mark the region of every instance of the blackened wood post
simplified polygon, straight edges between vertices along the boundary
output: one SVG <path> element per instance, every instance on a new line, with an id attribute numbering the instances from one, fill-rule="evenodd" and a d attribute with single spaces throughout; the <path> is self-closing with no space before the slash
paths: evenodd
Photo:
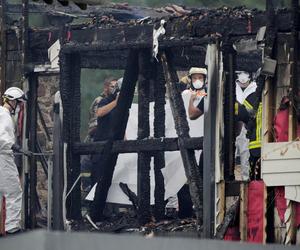
<path id="1" fill-rule="evenodd" d="M 176 84 L 178 81 L 177 73 L 172 65 L 169 54 L 162 54 L 161 59 L 165 77 L 166 81 L 167 89 L 171 106 L 175 127 L 179 139 L 179 146 L 182 159 L 185 170 L 185 173 L 188 180 L 189 188 L 191 197 L 195 210 L 197 218 L 197 230 L 199 231 L 202 224 L 203 209 L 202 204 L 203 198 L 202 185 L 203 181 L 201 177 L 200 172 L 196 160 L 194 150 L 187 150 L 184 146 L 184 139 L 189 137 L 189 128 L 188 123 L 186 117 L 186 113 L 183 101 L 180 92 L 176 87 Z"/>
<path id="2" fill-rule="evenodd" d="M 60 82 L 61 97 L 64 104 L 63 123 L 63 133 L 64 141 L 68 144 L 67 151 L 67 194 L 80 174 L 80 155 L 73 153 L 72 149 L 75 142 L 80 142 L 80 75 L 81 71 L 80 64 L 80 54 L 67 54 L 61 53 L 60 60 L 61 71 Z M 81 218 L 81 199 L 80 182 L 78 182 L 73 189 L 67 199 L 67 219 L 80 220 Z"/>
<path id="3" fill-rule="evenodd" d="M 140 51 L 139 56 L 139 65 L 138 88 L 138 134 L 137 138 L 140 140 L 150 137 L 149 110 L 149 96 L 150 88 L 151 66 L 150 62 L 151 56 L 151 51 L 146 49 L 145 49 Z M 138 177 L 137 181 L 138 187 L 137 193 L 138 197 L 138 217 L 140 225 L 143 225 L 147 223 L 151 220 L 150 193 L 150 165 L 151 157 L 148 152 L 138 152 Z"/>
<path id="4" fill-rule="evenodd" d="M 224 90 L 225 94 L 224 99 L 224 132 L 225 130 L 224 137 L 224 147 L 223 145 L 224 151 L 224 179 L 228 181 L 230 180 L 234 180 L 235 148 L 235 122 L 234 107 L 236 98 L 235 95 L 235 59 L 236 53 L 232 46 L 232 42 L 229 41 L 223 45 L 224 61 L 225 83 Z"/>
<path id="5" fill-rule="evenodd" d="M 37 97 L 38 79 L 36 73 L 31 73 L 29 76 L 29 101 L 28 106 L 30 126 L 29 131 L 29 151 L 36 153 L 37 133 Z M 30 158 L 30 165 L 29 174 L 30 178 L 29 189 L 30 189 L 29 194 L 29 220 L 30 228 L 32 229 L 36 227 L 37 200 L 37 194 L 36 190 L 37 180 L 37 163 L 36 158 L 33 154 Z"/>
<path id="6" fill-rule="evenodd" d="M 103 216 L 103 212 L 105 205 L 109 188 L 110 188 L 115 167 L 118 156 L 118 153 L 113 153 L 111 152 L 113 140 L 123 140 L 124 138 L 126 128 L 129 114 L 129 110 L 131 106 L 133 99 L 136 83 L 138 76 L 138 50 L 131 50 L 128 57 L 127 62 L 126 69 L 124 74 L 122 88 L 119 97 L 117 105 L 113 114 L 112 121 L 112 137 L 104 149 L 103 154 L 103 175 L 100 183 L 98 179 L 98 184 L 96 189 L 95 196 L 91 209 L 91 215 L 92 219 L 96 220 L 101 220 Z"/>
<path id="7" fill-rule="evenodd" d="M 156 76 L 156 79 L 153 83 L 153 79 L 149 80 L 154 86 L 154 98 L 155 102 L 154 109 L 154 138 L 162 138 L 162 141 L 165 136 L 165 92 L 166 94 L 165 80 L 162 67 L 156 64 L 155 71 L 151 74 Z M 155 189 L 154 193 L 155 201 L 155 217 L 156 221 L 163 219 L 165 214 L 165 204 L 164 197 L 165 193 L 164 178 L 162 174 L 161 169 L 165 167 L 165 151 L 158 151 L 154 153 L 154 162 L 155 184 Z"/>

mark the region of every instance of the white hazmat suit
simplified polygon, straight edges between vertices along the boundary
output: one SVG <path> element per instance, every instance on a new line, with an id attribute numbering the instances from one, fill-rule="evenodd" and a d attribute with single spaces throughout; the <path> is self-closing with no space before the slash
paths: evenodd
<path id="1" fill-rule="evenodd" d="M 241 170 L 242 180 L 248 180 L 249 178 L 249 168 L 250 168 L 249 164 L 249 160 L 250 154 L 248 146 L 249 146 L 249 139 L 246 137 L 247 131 L 244 124 L 240 133 L 236 138 L 236 156 L 240 156 Z M 248 88 L 242 89 L 237 83 L 236 86 L 236 97 L 237 101 L 241 104 L 243 104 L 245 100 L 248 96 L 256 91 L 257 86 L 256 82 L 252 82 L 246 87 Z"/>
<path id="2" fill-rule="evenodd" d="M 9 110 L 4 107 L 0 106 L 0 194 L 6 198 L 6 212 L 5 231 L 10 232 L 14 232 L 20 229 L 21 214 L 22 200 L 22 191 L 19 177 L 17 168 L 15 164 L 14 159 L 13 152 L 11 148 L 15 141 L 14 127 L 14 123 L 10 114 Z"/>

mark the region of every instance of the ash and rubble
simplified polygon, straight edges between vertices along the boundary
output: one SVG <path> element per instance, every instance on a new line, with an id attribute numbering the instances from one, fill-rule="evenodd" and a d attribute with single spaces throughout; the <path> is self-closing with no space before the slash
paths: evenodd
<path id="1" fill-rule="evenodd" d="M 145 236 L 154 236 L 175 235 L 180 232 L 189 236 L 193 237 L 193 236 L 197 237 L 197 229 L 196 218 L 187 218 L 181 219 L 177 217 L 175 218 L 167 218 L 167 216 L 164 220 L 156 221 L 153 217 L 152 221 L 142 226 L 139 224 L 137 216 L 135 212 L 130 208 L 125 212 L 121 212 L 112 214 L 104 220 L 93 225 L 85 215 L 83 220 L 80 225 L 74 221 L 70 223 L 71 229 L 73 231 L 86 231 L 104 233 L 102 232 L 111 233 L 130 233 L 139 234 Z"/>

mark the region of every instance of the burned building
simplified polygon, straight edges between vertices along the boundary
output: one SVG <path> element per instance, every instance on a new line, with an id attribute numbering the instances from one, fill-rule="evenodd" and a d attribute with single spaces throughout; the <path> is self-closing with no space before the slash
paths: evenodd
<path id="1" fill-rule="evenodd" d="M 205 238 L 224 237 L 233 219 L 232 214 L 237 215 L 237 202 L 230 213 L 225 197 L 239 197 L 240 217 L 239 234 L 240 240 L 258 241 L 251 229 L 259 230 L 260 242 L 283 241 L 274 235 L 279 226 L 274 224 L 275 219 L 274 190 L 268 186 L 268 195 L 262 193 L 261 221 L 260 226 L 247 224 L 248 194 L 247 183 L 236 181 L 234 176 L 235 128 L 234 106 L 235 102 L 235 70 L 254 72 L 268 59 L 278 61 L 275 76 L 270 72 L 261 87 L 270 92 L 263 92 L 264 115 L 269 117 L 264 120 L 263 142 L 274 142 L 271 125 L 272 119 L 278 107 L 281 96 L 290 94 L 292 106 L 291 115 L 295 121 L 298 113 L 298 63 L 299 59 L 298 44 L 299 21 L 298 17 L 299 1 L 291 1 L 293 9 L 275 10 L 271 1 L 267 1 L 267 11 L 249 10 L 245 8 L 195 9 L 173 8 L 173 13 L 160 10 L 136 8 L 98 8 L 92 12 L 64 8 L 64 13 L 43 5 L 30 5 L 22 9 L 21 6 L 2 5 L 2 39 L 1 88 L 19 83 L 23 78 L 28 80 L 29 96 L 27 134 L 29 150 L 36 153 L 42 152 L 37 145 L 37 118 L 39 113 L 38 98 L 43 98 L 45 92 L 55 93 L 48 84 L 45 90 L 38 88 L 44 76 L 58 81 L 63 110 L 62 129 L 54 138 L 53 199 L 53 228 L 62 230 L 65 215 L 69 220 L 81 221 L 81 191 L 77 180 L 80 175 L 80 155 L 102 152 L 105 169 L 102 182 L 97 186 L 95 197 L 99 213 L 103 212 L 118 155 L 125 153 L 137 153 L 138 184 L 137 197 L 139 222 L 142 226 L 151 220 L 150 203 L 150 160 L 154 157 L 155 186 L 156 184 L 154 214 L 157 221 L 164 217 L 164 180 L 160 170 L 165 166 L 165 151 L 180 151 L 196 215 L 196 228 Z M 125 70 L 123 82 L 110 139 L 104 142 L 84 143 L 80 141 L 80 76 L 82 68 L 113 69 Z M 208 67 L 208 102 L 205 113 L 204 125 L 205 133 L 204 137 L 191 138 L 181 95 L 176 85 L 178 81 L 177 70 L 187 71 L 191 66 Z M 30 171 L 26 173 L 30 186 L 25 192 L 27 206 L 25 210 L 26 227 L 36 227 L 36 163 L 38 156 L 46 169 L 48 164 L 37 154 L 29 159 Z M 137 140 L 123 140 L 136 84 L 138 84 L 138 125 Z M 52 23 L 60 26 L 37 29 L 30 28 L 26 22 L 30 11 L 47 13 Z M 167 92 L 178 137 L 174 138 L 165 138 L 165 98 Z M 60 43 L 59 71 L 52 70 L 48 61 L 48 49 L 58 39 Z M 23 22 L 10 24 L 9 29 L 3 29 L 9 11 L 23 12 Z M 295 241 L 295 220 L 291 217 L 284 222 L 287 227 L 288 243 Z M 154 101 L 154 138 L 149 138 L 149 103 Z M 194 149 L 204 149 L 203 177 L 200 173 Z M 48 120 L 39 119 L 47 138 L 51 137 Z M 75 15 L 89 19 L 90 23 L 70 24 Z M 296 140 L 296 122 L 291 122 L 290 141 Z M 57 104 L 53 112 L 58 114 L 60 110 Z M 62 212 L 66 201 L 66 215 Z M 296 180 L 293 185 L 299 185 Z"/>

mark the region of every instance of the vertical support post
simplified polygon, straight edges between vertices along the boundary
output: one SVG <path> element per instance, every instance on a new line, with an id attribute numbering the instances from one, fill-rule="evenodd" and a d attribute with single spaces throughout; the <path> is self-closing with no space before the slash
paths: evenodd
<path id="1" fill-rule="evenodd" d="M 53 204 L 53 188 L 52 190 L 53 183 L 53 179 L 52 181 L 53 175 L 53 161 L 52 157 L 53 156 L 49 157 L 47 161 L 48 169 L 48 188 L 47 207 L 47 228 L 49 231 L 52 227 L 52 222 L 53 208 L 52 210 Z"/>
<path id="2" fill-rule="evenodd" d="M 217 108 L 219 75 L 218 60 L 218 49 L 216 44 L 210 44 L 207 48 L 207 53 L 206 58 L 208 58 L 208 89 L 207 102 L 205 102 L 204 107 L 205 112 L 204 115 L 204 139 L 203 156 L 204 160 L 203 169 L 203 235 L 206 238 L 212 238 L 214 234 L 215 191 L 215 175 L 216 151 L 216 140 L 220 138 L 216 138 L 216 120 Z"/>
<path id="3" fill-rule="evenodd" d="M 81 198 L 80 183 L 78 183 L 73 187 L 76 180 L 80 174 L 80 155 L 74 154 L 72 150 L 73 143 L 80 141 L 80 77 L 81 70 L 80 63 L 80 55 L 75 53 L 71 54 L 66 54 L 61 52 L 60 61 L 61 68 L 60 72 L 61 76 L 60 77 L 61 97 L 64 104 L 63 123 L 63 137 L 68 146 L 67 149 L 67 193 L 71 192 L 67 198 L 66 202 L 67 218 L 79 221 L 81 218 Z M 70 192 L 71 187 L 74 189 Z"/>
<path id="4" fill-rule="evenodd" d="M 165 138 L 165 96 L 166 92 L 165 81 L 163 70 L 159 64 L 155 64 L 155 69 L 152 74 L 153 78 L 150 79 L 151 86 L 154 86 L 154 98 L 155 102 L 154 109 L 154 138 Z M 165 204 L 164 199 L 165 191 L 164 182 L 164 178 L 162 174 L 161 169 L 165 167 L 165 151 L 154 152 L 154 162 L 155 184 L 155 189 L 154 193 L 155 201 L 155 217 L 157 221 L 163 219 L 165 214 Z M 156 76 L 156 79 L 153 77 Z"/>
<path id="5" fill-rule="evenodd" d="M 6 88 L 6 52 L 6 15 L 6 4 L 7 6 L 6 0 L 1 0 L 1 31 L 0 29 L 1 35 L 1 65 L 0 90 L 0 95 L 1 97 L 4 93 Z M 2 106 L 2 98 L 0 98 L 0 103 Z"/>
<path id="6" fill-rule="evenodd" d="M 296 118 L 297 114 L 299 119 L 299 108 L 298 110 L 300 97 L 298 78 L 298 52 L 298 46 L 299 40 L 298 42 L 299 18 L 299 0 L 291 0 L 293 23 L 292 29 L 293 35 L 293 40 L 292 44 L 293 48 L 291 74 L 291 83 L 289 91 L 291 96 L 290 100 L 289 113 L 289 119 L 288 140 L 293 141 L 297 136 L 297 126 L 298 122 Z M 285 214 L 285 220 L 287 232 L 285 243 L 287 245 L 291 245 L 295 240 L 296 236 L 295 213 L 296 213 L 295 202 L 287 199 L 287 208 Z M 297 108 L 295 111 L 295 107 Z"/>
<path id="7" fill-rule="evenodd" d="M 203 183 L 199 168 L 196 161 L 194 150 L 189 150 L 185 149 L 184 144 L 184 139 L 189 137 L 189 128 L 188 123 L 186 117 L 186 113 L 181 95 L 179 91 L 176 87 L 176 82 L 178 82 L 177 74 L 174 68 L 170 59 L 172 55 L 168 54 L 162 54 L 161 61 L 165 77 L 167 89 L 170 100 L 171 108 L 175 125 L 175 127 L 178 137 L 180 151 L 183 163 L 185 169 L 185 173 L 187 177 L 192 201 L 195 208 L 195 212 L 197 217 L 197 229 L 199 233 L 201 228 L 202 223 L 203 209 L 203 196 L 202 187 Z"/>
<path id="8" fill-rule="evenodd" d="M 128 120 L 129 112 L 133 99 L 136 83 L 138 76 L 139 67 L 138 60 L 138 50 L 130 50 L 124 75 L 123 82 L 117 105 L 114 111 L 112 119 L 112 137 L 104 149 L 103 154 L 103 174 L 101 182 L 98 181 L 98 184 L 96 189 L 94 201 L 93 200 L 91 211 L 91 216 L 93 220 L 97 221 L 101 220 L 103 216 L 103 212 L 105 205 L 109 188 L 110 188 L 113 175 L 118 155 L 117 153 L 111 153 L 112 144 L 114 140 L 120 140 L 124 139 L 125 132 Z"/>
<path id="9" fill-rule="evenodd" d="M 70 95 L 72 101 L 69 127 L 70 133 L 70 152 L 70 165 L 69 167 L 70 175 L 68 179 L 68 192 L 70 191 L 77 179 L 81 175 L 80 164 L 80 155 L 73 153 L 72 149 L 74 142 L 80 142 L 80 99 L 81 101 L 80 92 L 80 76 L 81 72 L 80 61 L 80 55 L 74 53 L 71 57 L 71 63 L 70 67 L 72 87 Z M 81 198 L 80 181 L 74 187 L 69 196 L 70 218 L 77 220 L 81 220 Z"/>
<path id="10" fill-rule="evenodd" d="M 53 211 L 52 215 L 53 219 L 52 230 L 64 230 L 63 215 L 62 213 L 63 209 L 63 178 L 64 174 L 63 167 L 63 152 L 62 129 L 62 124 L 60 110 L 61 112 L 61 105 L 60 94 L 58 91 L 55 96 L 55 101 L 53 109 L 54 118 L 53 139 L 53 150 L 54 154 L 53 161 L 53 193 L 52 197 Z"/>
<path id="11" fill-rule="evenodd" d="M 21 64 L 22 62 L 23 77 L 25 76 L 26 72 L 26 66 L 28 59 L 28 27 L 29 23 L 28 14 L 28 0 L 22 0 L 22 39 L 21 43 L 22 49 Z"/>
<path id="12" fill-rule="evenodd" d="M 30 123 L 29 134 L 29 151 L 36 153 L 37 133 L 37 99 L 38 79 L 37 74 L 31 73 L 29 76 L 29 100 L 28 111 L 30 119 L 29 118 Z M 37 183 L 37 165 L 36 156 L 32 155 L 30 158 L 30 163 L 29 176 L 30 180 L 29 187 L 30 191 L 29 192 L 29 201 L 30 199 L 29 206 L 30 228 L 35 228 L 36 224 L 37 202 L 38 202 L 37 197 L 36 187 Z"/>
<path id="13" fill-rule="evenodd" d="M 240 186 L 240 217 L 239 215 L 240 221 L 239 225 L 240 233 L 240 240 L 246 242 L 247 240 L 247 213 L 248 195 L 248 184 L 246 183 L 241 183 Z"/>
<path id="14" fill-rule="evenodd" d="M 235 76 L 234 78 L 235 70 L 235 52 L 233 49 L 232 44 L 233 43 L 229 42 L 223 46 L 224 50 L 224 60 L 225 82 L 224 93 L 225 91 L 224 105 L 225 109 L 224 110 L 224 131 L 226 131 L 224 135 L 224 179 L 228 181 L 229 180 L 234 180 L 234 169 L 235 147 L 235 127 L 234 106 L 236 97 L 235 96 Z"/>
<path id="15" fill-rule="evenodd" d="M 149 111 L 149 107 L 150 77 L 150 50 L 140 50 L 139 57 L 139 66 L 138 89 L 138 134 L 137 139 L 140 140 L 150 137 Z M 150 167 L 151 157 L 149 153 L 144 152 L 140 152 L 138 155 L 138 189 L 137 193 L 138 197 L 138 206 L 139 212 L 138 216 L 140 225 L 143 225 L 147 223 L 151 220 L 150 203 Z"/>

